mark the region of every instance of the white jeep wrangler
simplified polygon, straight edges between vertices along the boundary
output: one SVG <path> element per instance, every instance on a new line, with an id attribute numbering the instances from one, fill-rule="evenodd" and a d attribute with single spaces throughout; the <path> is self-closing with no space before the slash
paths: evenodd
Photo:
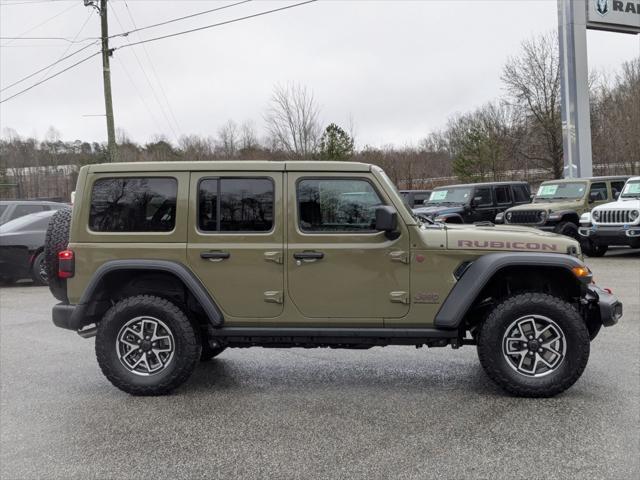
<path id="1" fill-rule="evenodd" d="M 625 184 L 616 201 L 597 206 L 590 212 L 584 213 L 580 219 L 579 233 L 585 239 L 584 243 L 589 245 L 583 250 L 587 255 L 599 257 L 605 254 L 609 246 L 627 245 L 633 248 L 640 248 L 640 177 L 631 177 Z"/>

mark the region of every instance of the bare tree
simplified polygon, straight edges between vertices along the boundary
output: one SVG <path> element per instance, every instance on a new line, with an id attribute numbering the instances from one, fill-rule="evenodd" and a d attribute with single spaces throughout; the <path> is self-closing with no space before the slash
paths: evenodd
<path id="1" fill-rule="evenodd" d="M 232 120 L 228 120 L 218 131 L 218 148 L 226 159 L 235 159 L 238 148 L 239 133 L 237 124 Z"/>
<path id="2" fill-rule="evenodd" d="M 563 144 L 560 107 L 560 83 L 558 41 L 556 32 L 550 32 L 522 42 L 520 56 L 509 58 L 503 70 L 502 79 L 513 103 L 525 112 L 529 128 L 530 148 L 535 142 L 535 147 L 526 152 L 520 152 L 526 155 L 540 167 L 550 171 L 556 179 L 563 175 Z"/>
<path id="3" fill-rule="evenodd" d="M 321 130 L 319 122 L 319 109 L 312 92 L 305 87 L 298 84 L 291 83 L 286 85 L 277 85 L 274 89 L 268 110 L 265 116 L 268 132 L 274 143 L 291 158 L 310 158 L 316 151 Z"/>
<path id="4" fill-rule="evenodd" d="M 253 121 L 248 120 L 243 123 L 240 128 L 240 146 L 241 150 L 245 151 L 254 150 L 259 147 L 258 142 L 257 136 L 255 128 Z"/>

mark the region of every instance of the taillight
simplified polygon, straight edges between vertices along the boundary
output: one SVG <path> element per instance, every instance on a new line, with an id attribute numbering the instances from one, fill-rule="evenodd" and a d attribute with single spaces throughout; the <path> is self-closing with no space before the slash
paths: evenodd
<path id="1" fill-rule="evenodd" d="M 74 254 L 72 250 L 63 250 L 58 253 L 58 277 L 64 279 L 73 277 L 75 272 L 75 263 Z"/>

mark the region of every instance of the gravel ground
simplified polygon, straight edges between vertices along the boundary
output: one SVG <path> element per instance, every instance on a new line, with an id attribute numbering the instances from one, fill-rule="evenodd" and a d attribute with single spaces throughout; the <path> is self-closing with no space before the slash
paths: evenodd
<path id="1" fill-rule="evenodd" d="M 601 259 L 587 259 L 599 284 L 611 288 L 625 304 L 625 316 L 617 326 L 603 330 L 593 344 L 590 362 L 582 378 L 568 392 L 551 399 L 521 399 L 508 397 L 492 384 L 479 365 L 474 348 L 418 350 L 407 347 L 376 348 L 365 351 L 282 349 L 229 349 L 213 362 L 201 364 L 187 384 L 169 397 L 133 398 L 112 387 L 102 375 L 94 359 L 94 342 L 52 326 L 49 313 L 54 300 L 46 288 L 23 285 L 0 289 L 0 475 L 1 479 L 181 478 L 514 478 L 623 479 L 640 478 L 640 253 L 617 249 Z"/>

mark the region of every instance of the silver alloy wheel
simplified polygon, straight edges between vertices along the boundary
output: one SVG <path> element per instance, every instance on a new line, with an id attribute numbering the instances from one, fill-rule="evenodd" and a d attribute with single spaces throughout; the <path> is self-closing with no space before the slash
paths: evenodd
<path id="1" fill-rule="evenodd" d="M 120 330 L 116 339 L 116 351 L 119 359 L 123 366 L 132 373 L 143 376 L 150 376 L 161 372 L 168 366 L 173 358 L 175 349 L 175 341 L 172 333 L 165 323 L 156 318 L 147 316 L 141 316 L 129 320 Z"/>
<path id="2" fill-rule="evenodd" d="M 563 361 L 566 351 L 566 340 L 562 329 L 552 320 L 547 317 L 539 315 L 527 315 L 517 319 L 506 329 L 502 343 L 503 355 L 509 366 L 522 375 L 533 377 L 542 377 L 556 370 Z"/>

